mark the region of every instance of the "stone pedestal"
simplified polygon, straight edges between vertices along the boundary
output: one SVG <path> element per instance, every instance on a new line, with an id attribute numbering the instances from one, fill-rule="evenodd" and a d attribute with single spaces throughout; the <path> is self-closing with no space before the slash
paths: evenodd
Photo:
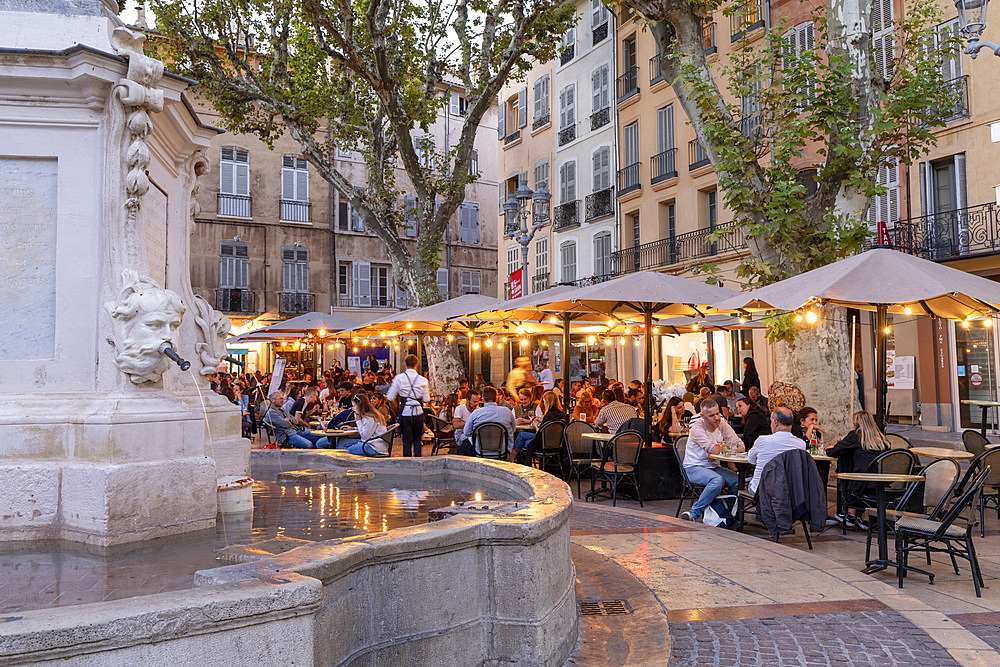
<path id="1" fill-rule="evenodd" d="M 116 15 L 116 4 L 100 0 L 2 0 L 0 14 L 7 40 L 0 56 L 0 319 L 0 534 L 1 540 L 52 538 L 111 545 L 212 527 L 216 516 L 216 477 L 249 474 L 249 442 L 240 439 L 240 411 L 209 391 L 207 376 L 218 362 L 229 321 L 191 291 L 188 250 L 198 176 L 206 164 L 199 152 L 218 130 L 203 125 L 182 96 L 190 81 L 163 73 L 161 64 L 143 55 L 143 35 L 123 27 Z M 193 365 L 184 373 L 157 351 L 165 341 Z"/>

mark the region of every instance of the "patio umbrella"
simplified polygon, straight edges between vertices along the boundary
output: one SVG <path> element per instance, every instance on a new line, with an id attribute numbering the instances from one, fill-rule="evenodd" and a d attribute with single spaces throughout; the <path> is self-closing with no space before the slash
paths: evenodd
<path id="1" fill-rule="evenodd" d="M 317 312 L 310 312 L 287 320 L 283 320 L 262 328 L 241 334 L 226 341 L 227 343 L 249 341 L 258 341 L 279 340 L 311 334 L 317 335 L 322 331 L 324 335 L 334 333 L 357 326 L 355 321 L 325 313 Z"/>
<path id="2" fill-rule="evenodd" d="M 568 290 L 549 290 L 508 303 L 502 314 L 527 315 L 539 319 L 554 315 L 563 322 L 563 367 L 569 368 L 569 322 L 580 320 L 596 322 L 641 316 L 645 345 L 644 414 L 647 447 L 651 444 L 652 392 L 652 341 L 654 321 L 671 316 L 701 316 L 713 311 L 710 304 L 735 296 L 735 292 L 666 273 L 648 272 L 634 272 L 605 282 Z M 564 397 L 568 406 L 569 394 L 569 382 L 564 382 Z"/>
<path id="3" fill-rule="evenodd" d="M 1000 312 L 1000 283 L 892 249 L 876 248 L 752 291 L 714 303 L 721 310 L 794 310 L 821 302 L 876 312 L 876 367 L 877 383 L 876 420 L 880 428 L 884 427 L 886 399 L 886 337 L 887 313 L 922 313 L 932 317 L 960 320 Z"/>

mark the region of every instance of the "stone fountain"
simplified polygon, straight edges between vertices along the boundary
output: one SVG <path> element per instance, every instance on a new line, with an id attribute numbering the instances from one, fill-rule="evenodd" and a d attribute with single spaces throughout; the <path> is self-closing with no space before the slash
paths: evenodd
<path id="1" fill-rule="evenodd" d="M 121 24 L 115 3 L 107 0 L 0 0 L 4 40 L 0 61 L 0 329 L 0 540 L 59 539 L 109 546 L 213 527 L 217 512 L 217 478 L 249 475 L 249 444 L 240 438 L 239 410 L 208 390 L 207 377 L 218 367 L 230 321 L 191 290 L 188 256 L 199 176 L 207 164 L 202 152 L 218 129 L 203 125 L 183 95 L 192 81 L 165 73 L 162 63 L 143 54 L 144 35 Z M 192 362 L 184 372 L 168 356 Z"/>

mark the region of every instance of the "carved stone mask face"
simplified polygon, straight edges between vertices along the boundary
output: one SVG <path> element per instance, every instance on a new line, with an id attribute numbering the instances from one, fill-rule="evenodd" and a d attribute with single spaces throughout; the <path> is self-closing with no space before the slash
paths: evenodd
<path id="1" fill-rule="evenodd" d="M 134 383 L 158 381 L 169 365 L 169 360 L 159 352 L 164 342 L 176 347 L 177 335 L 184 309 L 178 296 L 172 291 L 161 288 L 151 281 L 140 281 L 126 287 L 112 311 L 115 336 L 116 361 L 120 369 Z"/>

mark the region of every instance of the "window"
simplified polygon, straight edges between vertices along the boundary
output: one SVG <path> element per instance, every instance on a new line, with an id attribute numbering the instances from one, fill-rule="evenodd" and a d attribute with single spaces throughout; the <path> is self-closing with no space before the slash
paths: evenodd
<path id="1" fill-rule="evenodd" d="M 674 148 L 674 120 L 673 105 L 671 104 L 657 110 L 657 145 L 658 153 L 663 153 Z"/>
<path id="2" fill-rule="evenodd" d="M 747 93 L 741 96 L 741 131 L 744 136 L 749 137 L 759 136 L 763 126 L 762 110 L 763 106 L 760 93 L 763 83 L 759 66 L 755 66 L 749 74 L 747 83 L 750 89 Z"/>
<path id="3" fill-rule="evenodd" d="M 481 272 L 478 270 L 463 270 L 460 272 L 461 284 L 461 291 L 462 295 L 469 294 L 481 294 Z"/>
<path id="4" fill-rule="evenodd" d="M 718 222 L 717 199 L 717 190 L 712 189 L 705 192 L 707 229 L 714 230 Z"/>
<path id="5" fill-rule="evenodd" d="M 592 113 L 596 113 L 610 107 L 610 84 L 609 79 L 610 68 L 608 64 L 604 64 L 592 72 Z"/>
<path id="6" fill-rule="evenodd" d="M 611 182 L 610 156 L 611 150 L 609 146 L 603 146 L 594 151 L 592 156 L 593 166 L 593 173 L 592 192 L 598 192 L 611 188 Z"/>
<path id="7" fill-rule="evenodd" d="M 623 127 L 623 160 L 625 168 L 639 163 L 639 141 L 638 120 Z M 634 180 L 638 180 L 637 172 Z"/>
<path id="8" fill-rule="evenodd" d="M 872 7 L 872 46 L 871 51 L 874 57 L 874 70 L 885 80 L 891 79 L 894 71 L 894 43 L 893 4 L 892 0 L 873 0 Z"/>
<path id="9" fill-rule="evenodd" d="M 506 135 L 505 128 L 505 119 L 507 111 L 507 102 L 498 97 L 497 104 L 498 102 L 498 116 L 497 120 L 498 124 L 497 128 L 498 130 L 498 140 L 504 140 Z"/>
<path id="10" fill-rule="evenodd" d="M 942 63 L 942 80 L 946 82 L 951 81 L 961 76 L 963 72 L 962 67 L 962 48 L 959 44 L 955 44 L 951 53 Z M 934 32 L 934 42 L 936 47 L 940 48 L 943 43 L 957 35 L 959 31 L 958 19 L 954 19 L 937 26 Z"/>
<path id="11" fill-rule="evenodd" d="M 633 248 L 638 248 L 641 244 L 641 234 L 640 217 L 638 213 L 630 215 L 631 219 L 632 241 Z"/>
<path id="12" fill-rule="evenodd" d="M 417 212 L 418 200 L 416 196 L 406 196 L 404 199 L 404 221 L 406 226 L 404 232 L 406 237 L 416 237 L 418 234 L 419 225 L 417 217 Z"/>
<path id="13" fill-rule="evenodd" d="M 371 279 L 371 264 L 368 262 L 352 262 L 353 301 L 353 305 L 358 306 L 372 306 L 371 291 L 372 284 Z"/>
<path id="14" fill-rule="evenodd" d="M 435 150 L 435 144 L 433 136 L 426 135 L 421 137 L 416 136 L 412 137 L 414 150 L 417 155 L 420 167 L 425 168 L 429 168 L 433 166 L 433 161 Z"/>
<path id="15" fill-rule="evenodd" d="M 236 241 L 225 241 L 220 243 L 220 277 L 219 284 L 220 288 L 229 288 L 244 289 L 248 287 L 248 244 Z"/>
<path id="16" fill-rule="evenodd" d="M 371 305 L 378 307 L 388 307 L 392 305 L 389 295 L 390 293 L 390 267 L 387 265 L 377 265 L 373 264 L 370 266 L 371 294 Z"/>
<path id="17" fill-rule="evenodd" d="M 308 249 L 298 246 L 282 246 L 282 276 L 283 292 L 304 293 L 309 292 L 309 277 L 308 270 L 309 254 Z"/>
<path id="18" fill-rule="evenodd" d="M 673 264 L 678 261 L 678 256 L 676 224 L 676 205 L 673 200 L 662 205 L 663 221 L 665 228 L 665 237 L 668 241 L 667 264 Z"/>
<path id="19" fill-rule="evenodd" d="M 480 240 L 479 223 L 479 207 L 478 203 L 470 202 L 465 202 L 459 206 L 459 235 L 461 243 L 474 244 L 478 244 Z"/>
<path id="20" fill-rule="evenodd" d="M 450 111 L 452 115 L 457 115 L 463 117 L 467 115 L 468 104 L 465 96 L 458 92 L 452 91 L 450 98 Z"/>
<path id="21" fill-rule="evenodd" d="M 577 277 L 576 265 L 577 265 L 577 250 L 575 241 L 564 242 L 560 247 L 561 273 L 561 282 L 566 283 L 572 283 L 576 281 Z"/>
<path id="22" fill-rule="evenodd" d="M 570 161 L 560 166 L 560 203 L 565 204 L 577 200 L 576 187 L 576 161 Z"/>
<path id="23" fill-rule="evenodd" d="M 343 159 L 351 159 L 353 155 L 352 150 L 346 149 L 336 148 L 336 157 Z"/>
<path id="24" fill-rule="evenodd" d="M 479 167 L 479 157 L 477 149 L 472 149 L 470 153 L 470 161 L 469 172 L 470 176 L 479 176 L 480 172 Z"/>
<path id="25" fill-rule="evenodd" d="M 347 199 L 338 192 L 337 222 L 339 231 L 347 231 L 364 232 L 365 228 L 364 224 L 358 212 L 354 210 Z"/>
<path id="26" fill-rule="evenodd" d="M 338 289 L 339 305 L 344 306 L 351 304 L 350 298 L 351 280 L 352 271 L 351 268 L 351 262 L 340 262 L 338 266 Z"/>
<path id="27" fill-rule="evenodd" d="M 877 184 L 886 189 L 885 194 L 873 196 L 868 212 L 868 223 L 875 229 L 879 223 L 884 223 L 890 230 L 899 219 L 899 168 L 898 161 L 894 158 L 885 161 L 878 166 L 877 179 Z M 950 177 L 949 182 L 954 180 Z"/>
<path id="28" fill-rule="evenodd" d="M 224 146 L 221 150 L 220 169 L 220 188 L 218 202 L 218 214 L 226 216 L 251 217 L 251 202 L 249 194 L 249 152 L 245 149 Z"/>
<path id="29" fill-rule="evenodd" d="M 612 237 L 610 232 L 603 232 L 594 236 L 594 276 L 606 276 L 612 273 L 611 263 L 612 259 Z"/>
<path id="30" fill-rule="evenodd" d="M 518 128 L 522 128 L 526 126 L 527 122 L 527 88 L 525 87 L 519 90 L 517 98 L 516 113 L 512 113 L 512 122 L 516 122 Z"/>
<path id="31" fill-rule="evenodd" d="M 560 64 L 564 65 L 573 59 L 575 55 L 575 47 L 576 39 L 575 28 L 570 28 L 563 36 L 560 54 Z"/>
<path id="32" fill-rule="evenodd" d="M 509 276 L 519 268 L 520 264 L 520 246 L 514 245 L 507 248 L 507 275 Z"/>
<path id="33" fill-rule="evenodd" d="M 543 183 L 548 189 L 549 177 L 549 161 L 547 158 L 537 162 L 534 168 L 534 187 L 537 191 Z"/>
<path id="34" fill-rule="evenodd" d="M 576 124 L 575 108 L 575 85 L 570 85 L 563 88 L 560 93 L 560 129 L 565 129 Z"/>
<path id="35" fill-rule="evenodd" d="M 550 113 L 550 100 L 549 96 L 550 80 L 549 75 L 545 75 L 536 81 L 534 85 L 534 113 L 533 122 L 537 128 L 548 122 Z"/>
<path id="36" fill-rule="evenodd" d="M 280 205 L 280 219 L 284 221 L 303 222 L 309 222 L 308 167 L 307 162 L 304 158 L 291 156 L 283 156 L 281 173 L 282 193 Z"/>
<path id="37" fill-rule="evenodd" d="M 436 275 L 439 293 L 443 297 L 448 298 L 450 291 L 449 270 L 446 268 L 437 268 Z"/>
<path id="38" fill-rule="evenodd" d="M 549 273 L 548 260 L 548 238 L 540 238 L 536 240 L 535 247 L 535 259 L 536 275 L 545 275 Z"/>
<path id="39" fill-rule="evenodd" d="M 609 16 L 608 11 L 601 0 L 591 0 L 591 24 L 592 30 L 596 30 L 602 26 L 607 25 Z"/>
<path id="40" fill-rule="evenodd" d="M 798 57 L 805 53 L 811 52 L 815 50 L 814 27 L 813 21 L 807 21 L 797 25 L 782 36 L 785 42 L 784 50 L 786 57 L 791 56 Z M 815 90 L 816 82 L 814 77 L 809 77 L 803 89 L 798 92 L 806 96 L 812 95 Z M 790 66 L 790 60 L 783 60 L 783 67 Z"/>
<path id="41" fill-rule="evenodd" d="M 623 74 L 627 74 L 636 68 L 638 63 L 637 58 L 637 44 L 636 35 L 633 34 L 622 41 L 622 70 Z M 634 86 L 638 79 L 633 77 L 630 82 Z"/>

